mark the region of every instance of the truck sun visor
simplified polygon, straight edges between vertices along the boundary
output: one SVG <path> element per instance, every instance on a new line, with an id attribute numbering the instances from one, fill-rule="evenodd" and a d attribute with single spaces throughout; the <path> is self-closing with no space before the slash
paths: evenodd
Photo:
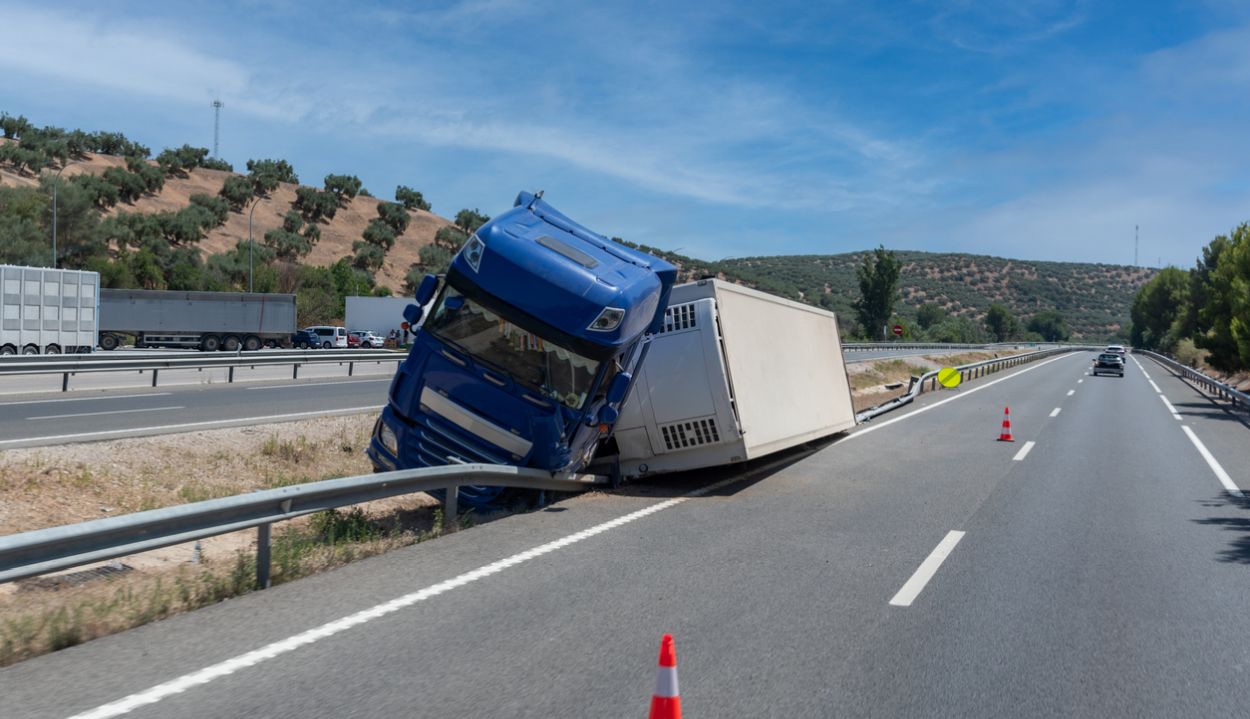
<path id="1" fill-rule="evenodd" d="M 549 236 L 544 235 L 537 238 L 537 243 L 548 248 L 588 269 L 593 269 L 599 265 L 599 262 L 589 255 L 567 244 Z"/>

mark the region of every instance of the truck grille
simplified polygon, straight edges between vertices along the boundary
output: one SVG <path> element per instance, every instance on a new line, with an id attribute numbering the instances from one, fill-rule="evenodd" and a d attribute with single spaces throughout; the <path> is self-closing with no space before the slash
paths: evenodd
<path id="1" fill-rule="evenodd" d="M 659 426 L 667 450 L 673 450 L 700 446 L 715 443 L 721 441 L 714 417 L 672 423 Z"/>
<path id="2" fill-rule="evenodd" d="M 507 453 L 469 435 L 454 425 L 430 413 L 422 412 L 416 416 L 410 431 L 405 438 L 405 459 L 414 458 L 423 466 L 441 466 L 453 463 L 449 456 L 467 463 L 510 464 L 516 462 Z"/>
<path id="3" fill-rule="evenodd" d="M 660 333 L 688 329 L 696 327 L 695 303 L 687 303 L 678 305 L 673 305 L 666 309 L 663 328 Z"/>

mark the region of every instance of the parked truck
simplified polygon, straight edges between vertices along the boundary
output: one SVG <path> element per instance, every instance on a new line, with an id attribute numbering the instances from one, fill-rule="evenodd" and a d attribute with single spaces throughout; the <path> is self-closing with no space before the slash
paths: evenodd
<path id="1" fill-rule="evenodd" d="M 481 227 L 454 259 L 444 281 L 426 276 L 405 316 L 416 327 L 428 302 L 431 311 L 393 381 L 388 402 L 376 424 L 368 453 L 377 470 L 474 462 L 517 465 L 568 473 L 607 461 L 628 477 L 744 461 L 853 427 L 855 420 L 833 314 L 713 280 L 672 288 L 676 270 L 665 261 L 626 248 L 573 222 L 537 197 L 522 192 L 514 208 Z M 503 491 L 494 487 L 462 487 L 460 499 L 475 507 L 491 503 Z"/>
<path id="2" fill-rule="evenodd" d="M 126 336 L 133 337 L 136 347 L 197 348 L 204 351 L 255 351 L 264 346 L 278 346 L 288 342 L 296 326 L 295 295 L 281 294 L 104 289 L 100 291 L 99 314 L 99 346 L 106 350 L 115 349 L 123 343 Z"/>
<path id="3" fill-rule="evenodd" d="M 29 355 L 91 352 L 96 343 L 99 276 L 96 272 L 0 265 L 0 355 L 25 354 Z"/>

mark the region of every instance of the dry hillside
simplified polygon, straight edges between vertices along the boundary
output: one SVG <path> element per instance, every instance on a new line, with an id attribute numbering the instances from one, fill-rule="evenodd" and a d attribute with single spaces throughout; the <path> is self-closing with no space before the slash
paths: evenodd
<path id="1" fill-rule="evenodd" d="M 377 217 L 377 198 L 358 196 L 339 208 L 334 219 L 320 222 L 321 238 L 303 262 L 326 267 L 341 258 L 353 256 L 352 243 L 362 239 L 362 233 L 370 220 Z M 381 271 L 376 276 L 377 284 L 398 293 L 402 288 L 404 277 L 411 265 L 417 261 L 420 247 L 432 243 L 436 230 L 452 222 L 428 211 L 410 211 L 412 221 L 387 254 Z M 189 205 L 191 195 L 199 193 L 216 195 L 231 172 L 196 168 L 183 177 L 169 176 L 159 194 L 146 195 L 132 205 L 120 203 L 109 212 L 138 212 L 177 211 Z M 255 241 L 261 242 L 266 231 L 281 227 L 283 217 L 293 206 L 297 185 L 283 183 L 270 197 L 261 200 L 252 214 L 252 231 Z M 248 237 L 248 216 L 246 212 L 232 212 L 225 225 L 211 230 L 200 246 L 206 255 L 226 251 Z M 64 177 L 87 173 L 100 175 L 109 167 L 125 168 L 125 158 L 88 153 L 85 160 L 74 162 L 63 171 Z M 36 186 L 38 178 L 13 173 L 10 169 L 0 168 L 0 182 L 12 186 Z"/>

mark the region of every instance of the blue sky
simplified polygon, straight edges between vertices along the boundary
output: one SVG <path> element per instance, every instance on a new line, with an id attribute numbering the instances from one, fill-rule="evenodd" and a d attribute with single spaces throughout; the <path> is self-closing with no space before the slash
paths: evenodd
<path id="1" fill-rule="evenodd" d="M 249 0 L 210 2 L 0 2 L 0 109 L 45 124 L 122 132 L 152 147 L 212 144 L 212 98 L 222 98 L 221 156 L 241 169 L 248 158 L 287 158 L 308 185 L 331 173 L 355 173 L 376 196 L 389 197 L 398 183 L 420 189 L 444 217 L 468 206 L 493 214 L 509 207 L 518 189 L 543 189 L 553 204 L 599 231 L 709 259 L 768 254 L 836 253 L 873 247 L 972 252 L 1031 259 L 1132 263 L 1134 224 L 1141 226 L 1141 263 L 1190 265 L 1204 244 L 1250 216 L 1250 3 L 1216 0 L 1168 3 L 1052 1 L 906 2 L 582 2 L 491 0 L 404 3 Z"/>

